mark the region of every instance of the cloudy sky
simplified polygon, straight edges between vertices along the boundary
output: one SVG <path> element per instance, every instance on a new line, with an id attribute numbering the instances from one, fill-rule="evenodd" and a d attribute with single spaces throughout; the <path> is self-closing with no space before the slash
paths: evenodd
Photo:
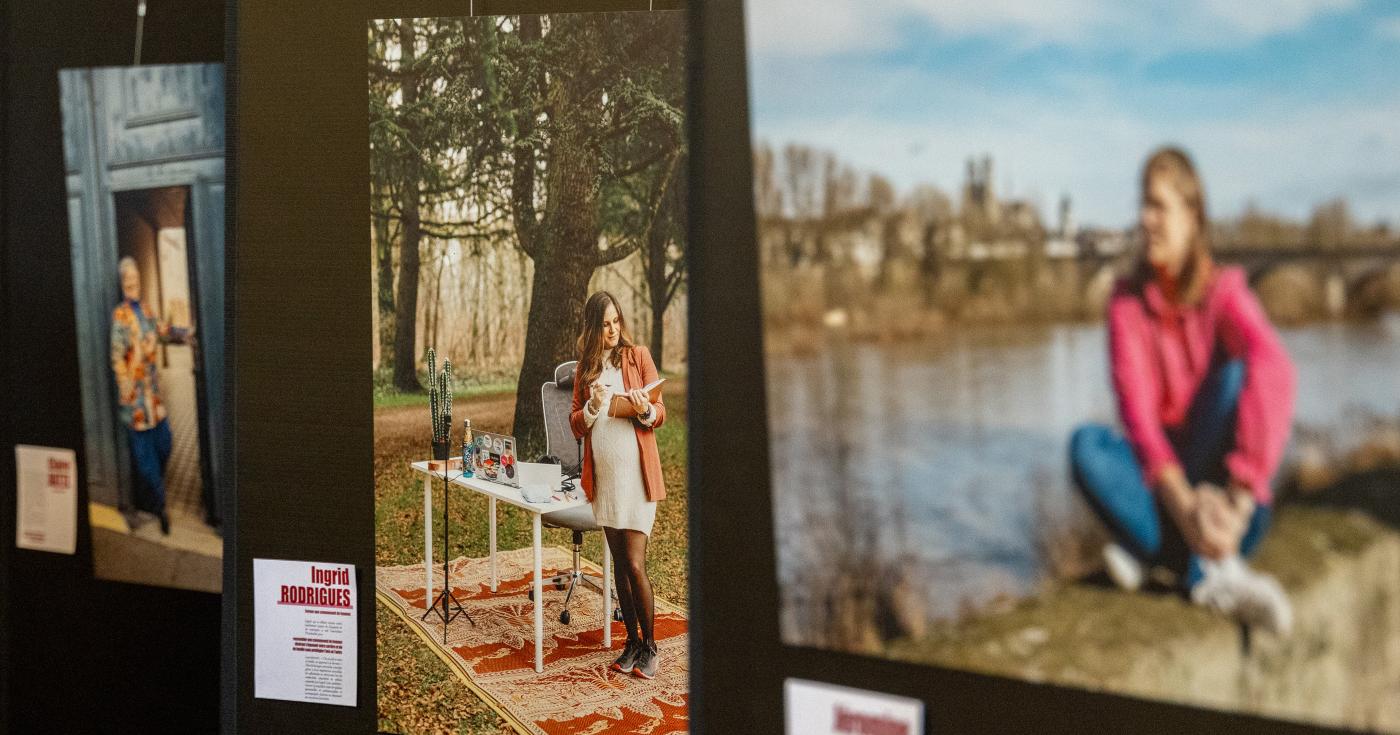
<path id="1" fill-rule="evenodd" d="M 747 4 L 753 136 L 769 143 L 803 142 L 831 150 L 862 170 L 882 172 L 903 189 L 927 181 L 951 193 L 959 191 L 968 155 L 992 154 L 998 191 L 1040 201 L 1047 216 L 1062 193 L 1071 194 L 1079 222 L 1110 226 L 1126 225 L 1135 218 L 1137 169 L 1148 150 L 1166 141 L 1183 145 L 1197 158 L 1215 216 L 1234 216 L 1251 200 L 1271 212 L 1302 219 L 1322 200 L 1344 195 L 1360 220 L 1400 222 L 1400 3 L 1393 0 L 1271 0 L 1264 2 L 1045 0 L 758 0 Z"/>

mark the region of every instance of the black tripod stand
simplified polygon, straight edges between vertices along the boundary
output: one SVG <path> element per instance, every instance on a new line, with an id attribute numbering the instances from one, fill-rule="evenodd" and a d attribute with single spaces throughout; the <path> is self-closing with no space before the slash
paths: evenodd
<path id="1" fill-rule="evenodd" d="M 474 626 L 474 620 L 464 606 L 456 599 L 451 586 L 449 572 L 449 518 L 448 511 L 450 496 L 448 477 L 450 470 L 450 463 L 443 457 L 444 467 L 442 477 L 444 489 L 443 532 L 444 539 L 443 556 L 443 578 L 442 591 L 429 603 L 425 612 L 420 619 L 425 620 L 432 614 L 437 614 L 443 622 L 443 643 L 447 642 L 448 624 L 461 614 Z"/>

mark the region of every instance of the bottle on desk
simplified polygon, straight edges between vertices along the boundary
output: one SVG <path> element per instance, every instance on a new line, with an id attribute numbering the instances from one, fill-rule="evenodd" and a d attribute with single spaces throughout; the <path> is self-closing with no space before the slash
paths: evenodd
<path id="1" fill-rule="evenodd" d="M 463 477 L 470 478 L 474 477 L 474 456 L 477 450 L 476 442 L 473 437 L 470 420 L 464 418 L 464 431 L 462 447 L 462 473 Z"/>

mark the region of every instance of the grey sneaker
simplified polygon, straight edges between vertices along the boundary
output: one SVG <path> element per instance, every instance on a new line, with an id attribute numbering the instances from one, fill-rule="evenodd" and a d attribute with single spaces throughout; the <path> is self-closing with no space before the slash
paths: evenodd
<path id="1" fill-rule="evenodd" d="M 1120 589 L 1131 592 L 1138 590 L 1141 586 L 1145 575 L 1143 565 L 1129 552 L 1116 543 L 1105 544 L 1102 553 L 1107 574 Z"/>
<path id="2" fill-rule="evenodd" d="M 632 673 L 639 678 L 653 679 L 658 671 L 659 661 L 659 655 L 655 641 L 649 641 L 641 644 L 638 649 L 639 653 Z"/>
<path id="3" fill-rule="evenodd" d="M 629 673 L 633 671 L 639 654 L 642 649 L 642 642 L 638 639 L 634 639 L 629 637 L 620 656 L 610 665 L 610 669 L 623 673 Z"/>
<path id="4" fill-rule="evenodd" d="M 1208 607 L 1235 618 L 1249 627 L 1263 629 L 1280 636 L 1288 636 L 1292 627 L 1292 610 L 1287 596 L 1273 577 L 1250 569 L 1239 557 L 1231 557 L 1219 562 L 1207 562 L 1204 566 L 1205 576 L 1190 593 L 1194 603 Z"/>

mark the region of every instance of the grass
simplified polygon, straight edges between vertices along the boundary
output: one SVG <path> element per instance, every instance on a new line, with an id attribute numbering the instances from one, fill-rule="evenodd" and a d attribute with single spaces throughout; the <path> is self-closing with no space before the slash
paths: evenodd
<path id="1" fill-rule="evenodd" d="M 476 697 L 392 612 L 376 607 L 379 729 L 397 733 L 455 732 L 474 733 L 510 732 L 509 726 Z M 376 563 L 383 566 L 421 563 L 423 551 L 422 487 L 407 469 L 408 461 L 425 456 L 426 396 L 409 394 L 380 397 L 377 393 L 375 416 Z M 648 569 L 657 597 L 688 607 L 688 545 L 686 465 L 686 407 L 684 378 L 672 378 L 666 389 L 667 422 L 656 432 L 668 497 L 660 503 L 648 555 Z M 513 386 L 467 387 L 454 402 L 454 411 L 471 420 L 475 429 L 496 432 L 508 431 L 514 408 Z M 476 496 L 463 503 L 455 493 L 449 516 L 451 557 L 487 555 L 487 500 Z M 501 504 L 498 516 L 498 540 L 501 550 L 531 545 L 530 513 Z M 601 565 L 602 535 L 595 533 L 585 535 L 584 557 Z M 560 529 L 544 529 L 544 544 L 570 548 L 571 533 Z M 441 513 L 441 489 L 434 496 L 434 511 Z M 441 516 L 436 516 L 435 533 L 440 534 Z M 433 554 L 440 559 L 440 545 Z"/>
<path id="2" fill-rule="evenodd" d="M 413 406 L 427 406 L 429 402 L 428 392 L 401 392 L 387 388 L 386 390 L 376 390 L 374 400 L 374 409 Z M 475 398 L 509 393 L 513 393 L 514 385 L 512 381 L 501 380 L 487 383 L 458 387 L 453 390 L 454 404 L 458 401 L 468 401 Z M 425 413 L 424 420 L 428 419 Z"/>
<path id="3" fill-rule="evenodd" d="M 374 405 L 375 409 L 411 406 L 428 406 L 429 398 L 427 391 L 404 392 L 393 387 L 389 373 L 383 370 L 376 372 L 374 387 Z M 453 391 L 454 402 L 486 397 L 500 396 L 514 393 L 516 382 L 514 378 L 502 376 L 488 376 L 480 382 L 475 382 L 464 385 L 458 384 Z M 685 375 L 664 371 L 660 374 L 670 382 L 684 379 Z"/>

